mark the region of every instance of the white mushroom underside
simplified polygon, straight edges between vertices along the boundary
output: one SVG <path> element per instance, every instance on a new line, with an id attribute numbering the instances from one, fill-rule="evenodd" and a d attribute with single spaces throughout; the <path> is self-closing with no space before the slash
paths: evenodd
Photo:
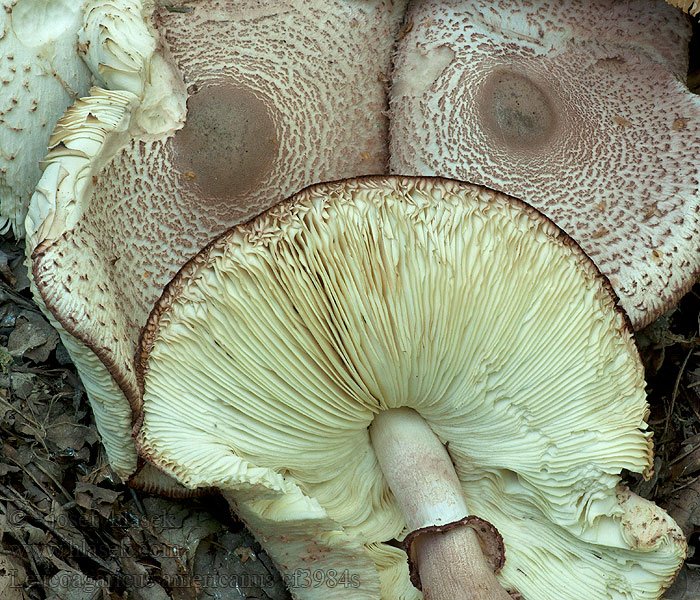
<path id="1" fill-rule="evenodd" d="M 642 472 L 649 468 L 651 445 L 644 421 L 646 407 L 641 369 L 633 342 L 592 264 L 541 216 L 497 194 L 444 181 L 415 182 L 397 179 L 383 185 L 370 181 L 306 191 L 292 208 L 278 207 L 263 218 L 224 237 L 209 250 L 206 264 L 184 278 L 183 291 L 161 315 L 145 378 L 145 417 L 140 436 L 146 454 L 190 486 L 241 487 L 241 460 L 281 474 L 315 499 L 347 533 L 370 544 L 403 537 L 404 522 L 375 459 L 367 429 L 377 411 L 404 406 L 416 409 L 448 447 L 472 512 L 496 524 L 505 539 L 508 557 L 500 581 L 530 598 L 655 598 L 682 561 L 683 548 L 664 533 L 639 555 L 638 544 L 623 535 L 616 492 L 621 469 Z M 555 583 L 566 572 L 570 595 Z"/>

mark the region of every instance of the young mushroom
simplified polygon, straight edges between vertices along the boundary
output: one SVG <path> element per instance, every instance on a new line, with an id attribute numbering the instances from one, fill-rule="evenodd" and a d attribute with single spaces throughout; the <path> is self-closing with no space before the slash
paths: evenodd
<path id="1" fill-rule="evenodd" d="M 433 178 L 369 177 L 313 186 L 247 224 L 234 227 L 193 258 L 169 284 L 144 328 L 137 358 L 142 397 L 136 440 L 147 459 L 191 488 L 218 487 L 283 572 L 296 598 L 421 598 L 411 583 L 422 586 L 426 598 L 485 600 L 519 595 L 526 600 L 657 599 L 680 567 L 687 549 L 681 531 L 659 507 L 630 493 L 619 481 L 622 469 L 650 475 L 653 445 L 644 420 L 647 413 L 642 368 L 628 322 L 606 280 L 572 240 L 540 213 L 516 199 L 477 186 Z M 305 571 L 319 574 L 315 581 L 297 579 Z"/>
<path id="2" fill-rule="evenodd" d="M 700 138 L 700 98 L 687 90 L 687 48 L 691 33 L 686 15 L 660 0 L 557 2 L 514 0 L 429 0 L 411 3 L 407 17 L 412 26 L 398 44 L 391 90 L 391 171 L 398 174 L 448 176 L 485 185 L 527 199 L 569 233 L 609 278 L 635 328 L 643 327 L 669 308 L 690 288 L 700 272 L 700 165 L 694 151 Z"/>
<path id="3" fill-rule="evenodd" d="M 77 32 L 81 23 L 81 5 L 73 0 L 24 0 L 20 2 L 6 0 L 0 3 L 0 234 L 11 229 L 18 239 L 24 236 L 24 222 L 30 198 L 41 175 L 39 161 L 44 158 L 49 137 L 57 121 L 64 111 L 78 97 L 87 93 L 92 81 L 91 73 L 77 53 Z"/>
<path id="4" fill-rule="evenodd" d="M 131 0 L 87 2 L 80 38 L 86 61 L 110 90 L 95 88 L 68 111 L 53 134 L 44 173 L 27 216 L 28 252 L 39 299 L 62 329 L 63 338 L 84 380 L 110 461 L 121 478 L 131 477 L 138 463 L 131 432 L 131 405 L 138 400 L 133 358 L 139 332 L 163 288 L 185 261 L 229 226 L 248 219 L 312 182 L 384 171 L 388 160 L 385 86 L 377 74 L 389 72 L 392 43 L 402 15 L 402 3 L 296 0 L 282 4 L 262 4 L 253 0 L 223 0 L 217 3 L 201 2 L 179 8 L 156 8 Z"/>

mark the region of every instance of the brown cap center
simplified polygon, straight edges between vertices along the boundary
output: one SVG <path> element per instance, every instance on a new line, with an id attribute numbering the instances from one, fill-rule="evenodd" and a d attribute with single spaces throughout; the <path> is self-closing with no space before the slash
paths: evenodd
<path id="1" fill-rule="evenodd" d="M 536 83 L 526 76 L 507 71 L 495 71 L 487 76 L 479 93 L 478 104 L 482 124 L 487 133 L 495 142 L 509 147 L 511 151 L 523 152 L 536 151 L 546 144 L 556 130 L 557 120 L 554 107 L 547 95 Z"/>
<path id="2" fill-rule="evenodd" d="M 185 178 L 199 187 L 206 197 L 227 198 L 238 196 L 257 185 L 270 170 L 277 156 L 279 144 L 274 123 L 263 101 L 248 89 L 226 85 L 205 85 L 187 100 L 187 119 L 184 127 L 176 133 L 172 142 L 176 167 Z"/>

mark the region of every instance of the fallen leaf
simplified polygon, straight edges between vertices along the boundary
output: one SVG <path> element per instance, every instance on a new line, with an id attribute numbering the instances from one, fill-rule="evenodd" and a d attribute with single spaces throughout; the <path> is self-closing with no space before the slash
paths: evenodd
<path id="1" fill-rule="evenodd" d="M 7 347 L 10 354 L 15 357 L 28 359 L 38 362 L 44 362 L 58 343 L 58 334 L 44 318 L 39 313 L 31 311 L 22 311 L 16 321 L 16 326 L 8 338 Z"/>
<path id="2" fill-rule="evenodd" d="M 112 514 L 117 500 L 121 493 L 92 484 L 84 482 L 77 482 L 74 493 L 76 502 L 79 506 L 95 511 L 105 518 L 109 518 Z"/>
<path id="3" fill-rule="evenodd" d="M 677 523 L 681 528 L 686 536 L 689 537 L 700 527 L 700 479 L 696 479 L 694 482 L 672 495 L 667 504 L 667 509 L 670 515 Z M 695 453 L 691 453 L 688 457 L 692 463 L 696 458 Z"/>

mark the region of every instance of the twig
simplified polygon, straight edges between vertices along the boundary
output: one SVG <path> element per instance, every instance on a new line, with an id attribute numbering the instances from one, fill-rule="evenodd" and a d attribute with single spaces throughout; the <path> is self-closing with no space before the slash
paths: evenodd
<path id="1" fill-rule="evenodd" d="M 36 421 L 25 415 L 22 411 L 18 409 L 9 402 L 0 396 L 0 404 L 3 404 L 16 413 L 25 421 L 31 425 L 35 432 L 34 436 L 41 444 L 47 455 L 50 453 L 48 448 L 45 443 L 46 431 L 44 427 Z"/>
<path id="2" fill-rule="evenodd" d="M 700 475 L 698 475 L 687 482 L 671 490 L 668 495 L 671 495 L 676 493 L 688 487 L 693 485 L 700 480 Z"/>
<path id="3" fill-rule="evenodd" d="M 693 446 L 688 450 L 684 452 L 675 458 L 668 462 L 668 466 L 671 466 L 682 460 L 694 452 L 699 448 L 700 448 L 700 444 L 698 444 Z"/>
<path id="4" fill-rule="evenodd" d="M 53 496 L 34 475 L 32 472 L 12 457 L 8 456 L 6 457 L 24 472 L 27 473 L 40 489 L 50 498 Z M 69 501 L 72 499 L 63 486 L 57 481 L 55 477 L 45 470 L 38 461 L 32 461 L 31 464 L 37 468 L 52 481 Z"/>
<path id="5" fill-rule="evenodd" d="M 10 409 L 20 415 L 23 419 L 29 423 L 34 426 L 34 427 L 38 432 L 43 431 L 43 427 L 37 422 L 23 414 L 23 412 L 16 408 L 9 402 L 0 396 L 0 403 L 4 404 Z"/>
<path id="6" fill-rule="evenodd" d="M 41 523 L 58 538 L 73 549 L 90 559 L 116 578 L 122 580 L 122 575 L 98 556 L 89 550 L 75 543 L 46 521 L 41 513 L 23 499 L 21 495 L 13 489 L 5 486 L 0 482 L 0 491 L 7 497 L 19 508 L 26 511 L 31 517 Z"/>
<path id="7" fill-rule="evenodd" d="M 688 352 L 681 366 L 675 381 L 670 405 L 662 434 L 660 437 L 660 441 L 665 438 L 673 413 L 681 379 L 690 357 L 695 350 L 695 346 L 693 345 Z"/>
<path id="8" fill-rule="evenodd" d="M 18 467 L 32 479 L 39 489 L 43 491 L 47 498 L 51 499 L 53 495 L 51 492 L 44 487 L 43 483 L 40 482 L 32 472 L 32 471 L 24 466 L 12 457 L 8 456 L 6 457 Z M 38 462 L 32 460 L 31 464 L 39 468 L 44 474 L 48 475 L 45 470 L 41 468 Z"/>
<path id="9" fill-rule="evenodd" d="M 43 375 L 49 377 L 57 377 L 62 375 L 65 373 L 65 369 L 55 368 L 31 367 L 23 365 L 12 365 L 11 369 L 15 372 L 36 374 L 37 375 Z"/>
<path id="10" fill-rule="evenodd" d="M 144 507 L 137 495 L 135 490 L 133 488 L 129 488 L 132 498 L 138 511 L 140 512 L 141 516 L 146 516 L 146 512 Z"/>
<path id="11" fill-rule="evenodd" d="M 6 283 L 0 280 L 0 291 L 6 293 L 9 299 L 13 302 L 19 305 L 23 308 L 39 314 L 41 313 L 35 304 L 32 303 L 18 293 Z M 0 300 L 2 299 L 0 296 Z"/>

